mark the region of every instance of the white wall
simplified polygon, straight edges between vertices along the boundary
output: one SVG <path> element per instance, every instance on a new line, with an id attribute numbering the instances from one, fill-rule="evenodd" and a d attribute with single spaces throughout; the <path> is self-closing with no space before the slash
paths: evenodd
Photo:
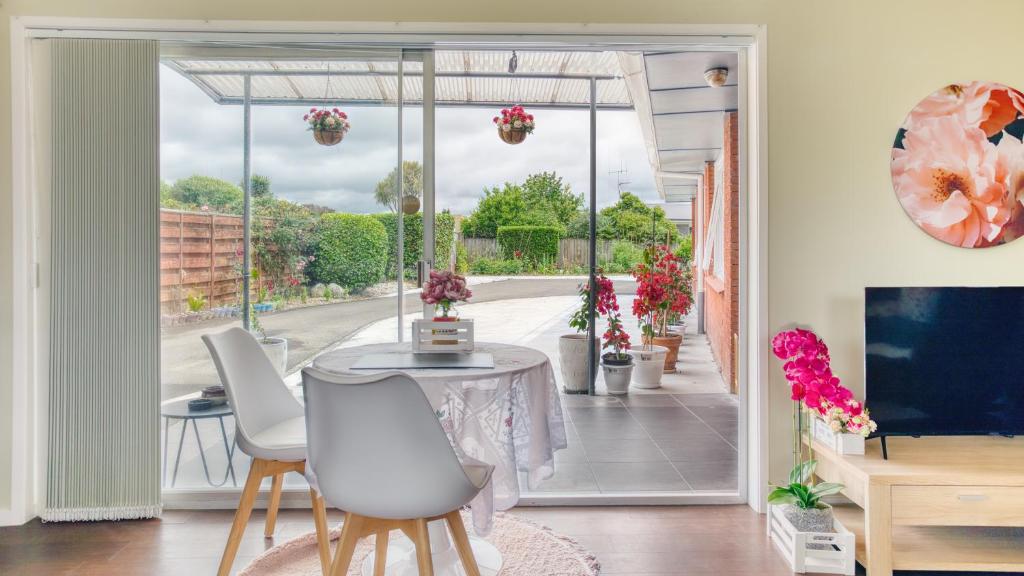
<path id="1" fill-rule="evenodd" d="M 1024 88 L 1024 66 L 1019 65 L 1019 24 L 1024 18 L 1024 3 L 1017 0 L 857 0 L 639 0 L 620 2 L 522 0 L 516 3 L 491 3 L 462 0 L 397 0 L 376 3 L 256 0 L 180 0 L 175 2 L 143 3 L 130 0 L 4 0 L 0 15 L 43 15 L 196 19 L 305 19 L 314 12 L 323 20 L 510 22 L 759 23 L 768 24 L 769 98 L 769 325 L 773 330 L 795 322 L 814 327 L 832 347 L 835 369 L 855 391 L 862 390 L 862 290 L 865 285 L 950 284 L 986 285 L 1024 284 L 1024 241 L 996 248 L 971 251 L 950 247 L 928 237 L 908 220 L 894 197 L 889 179 L 889 152 L 895 131 L 907 111 L 921 98 L 948 82 L 984 79 Z M 0 28 L 0 231 L 11 230 L 9 32 Z M 10 417 L 11 261 L 9 233 L 0 234 L 0 423 Z M 789 402 L 779 370 L 773 366 L 771 385 L 771 470 L 779 478 L 788 464 Z M 9 465 L 10 438 L 0 431 L 0 473 Z M 6 492 L 0 478 L 0 508 Z"/>

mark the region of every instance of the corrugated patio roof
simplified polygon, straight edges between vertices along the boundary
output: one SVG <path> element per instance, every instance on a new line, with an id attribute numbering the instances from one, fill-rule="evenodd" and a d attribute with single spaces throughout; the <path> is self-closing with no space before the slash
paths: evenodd
<path id="1" fill-rule="evenodd" d="M 508 72 L 511 51 L 440 50 L 435 53 L 435 102 L 442 106 L 502 106 L 516 103 L 538 107 L 589 108 L 589 77 L 597 77 L 597 105 L 604 109 L 630 109 L 634 106 L 614 52 L 517 51 L 518 65 L 515 75 Z M 397 100 L 397 59 L 356 53 L 349 57 L 332 56 L 328 59 L 308 57 L 248 59 L 235 53 L 231 57 L 217 58 L 215 50 L 191 56 L 174 55 L 164 58 L 164 62 L 196 84 L 218 104 L 242 104 L 244 76 L 251 75 L 252 103 L 285 105 L 330 103 L 334 104 L 393 105 Z M 403 66 L 403 92 L 405 103 L 414 105 L 422 102 L 422 62 L 406 61 Z"/>

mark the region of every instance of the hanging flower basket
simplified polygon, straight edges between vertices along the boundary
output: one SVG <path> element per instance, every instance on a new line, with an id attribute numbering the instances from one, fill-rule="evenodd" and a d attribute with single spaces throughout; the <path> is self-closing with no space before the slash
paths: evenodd
<path id="1" fill-rule="evenodd" d="M 527 135 L 533 132 L 535 125 L 533 114 L 527 114 L 522 106 L 517 105 L 510 108 L 501 110 L 501 116 L 494 117 L 493 120 L 497 127 L 499 136 L 504 143 L 513 144 L 518 144 L 524 141 Z"/>
<path id="2" fill-rule="evenodd" d="M 350 124 L 347 118 L 347 114 L 336 108 L 330 109 L 320 109 L 313 107 L 303 118 L 309 129 L 313 132 L 314 138 L 319 144 L 326 146 L 332 146 L 341 142 L 350 128 Z"/>

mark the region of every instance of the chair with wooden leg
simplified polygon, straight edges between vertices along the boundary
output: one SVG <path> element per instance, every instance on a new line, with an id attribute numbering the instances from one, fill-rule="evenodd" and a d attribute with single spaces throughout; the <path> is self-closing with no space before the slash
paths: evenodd
<path id="1" fill-rule="evenodd" d="M 273 535 L 283 486 L 284 475 L 289 472 L 304 474 L 306 465 L 306 438 L 305 419 L 302 405 L 288 389 L 254 336 L 245 330 L 235 327 L 218 334 L 210 334 L 201 336 L 213 358 L 235 416 L 237 446 L 243 452 L 253 458 L 218 571 L 218 576 L 225 576 L 229 574 L 261 485 L 265 478 L 272 478 L 264 535 L 269 538 Z M 310 490 L 317 534 L 326 534 L 327 527 L 325 504 L 316 492 Z M 329 565 L 329 549 L 320 548 L 321 563 L 326 571 Z"/>
<path id="2" fill-rule="evenodd" d="M 384 575 L 388 537 L 391 530 L 401 530 L 414 542 L 420 576 L 433 576 L 427 522 L 446 520 L 467 576 L 480 576 L 459 510 L 471 501 L 490 480 L 494 467 L 482 463 L 464 464 L 460 462 L 424 393 L 412 378 L 402 372 L 389 372 L 370 375 L 341 375 L 306 367 L 303 372 L 308 452 L 308 473 L 323 498 L 333 506 L 346 511 L 342 532 L 331 567 L 331 576 L 346 575 L 359 538 L 372 535 L 376 537 L 375 575 Z"/>

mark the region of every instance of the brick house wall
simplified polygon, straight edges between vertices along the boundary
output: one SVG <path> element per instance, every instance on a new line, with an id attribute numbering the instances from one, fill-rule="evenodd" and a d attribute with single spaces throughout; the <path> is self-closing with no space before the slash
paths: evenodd
<path id="1" fill-rule="evenodd" d="M 724 278 L 719 278 L 714 275 L 712 266 L 704 275 L 705 283 L 705 327 L 712 351 L 725 381 L 733 393 L 737 393 L 735 360 L 739 322 L 739 198 L 738 113 L 729 111 L 724 118 L 723 158 L 724 162 L 722 189 L 724 204 L 723 222 L 725 226 L 724 249 Z M 711 208 L 714 191 L 714 163 L 710 162 L 705 164 L 704 177 L 704 231 L 709 229 Z"/>

